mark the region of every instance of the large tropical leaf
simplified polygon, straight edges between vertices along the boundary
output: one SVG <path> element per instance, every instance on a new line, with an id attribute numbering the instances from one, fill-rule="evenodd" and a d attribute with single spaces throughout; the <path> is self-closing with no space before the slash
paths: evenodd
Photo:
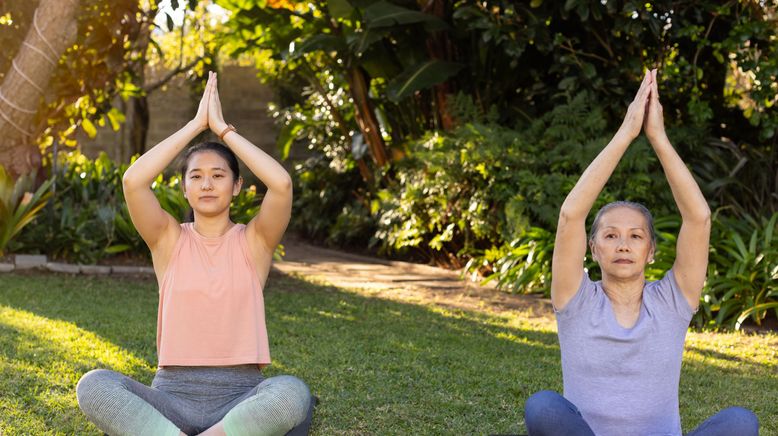
<path id="1" fill-rule="evenodd" d="M 354 7 L 350 4 L 348 0 L 328 0 L 327 3 L 329 12 L 331 17 L 337 19 L 349 19 L 354 11 Z"/>
<path id="2" fill-rule="evenodd" d="M 423 63 L 415 65 L 407 69 L 399 76 L 388 84 L 387 89 L 388 96 L 392 101 L 397 102 L 416 91 L 428 88 L 441 83 L 445 81 L 459 72 L 464 65 L 438 60 L 429 60 Z"/>
<path id="3" fill-rule="evenodd" d="M 291 55 L 291 57 L 298 57 L 303 54 L 318 51 L 323 51 L 327 52 L 334 51 L 340 52 L 346 49 L 344 38 L 330 34 L 317 34 L 301 42 Z"/>
<path id="4" fill-rule="evenodd" d="M 402 25 L 422 23 L 430 30 L 440 30 L 449 27 L 446 23 L 433 15 L 428 14 L 418 11 L 401 7 L 384 1 L 379 1 L 368 6 L 363 13 L 363 17 L 369 28 L 373 28 L 392 27 L 398 25 Z"/>

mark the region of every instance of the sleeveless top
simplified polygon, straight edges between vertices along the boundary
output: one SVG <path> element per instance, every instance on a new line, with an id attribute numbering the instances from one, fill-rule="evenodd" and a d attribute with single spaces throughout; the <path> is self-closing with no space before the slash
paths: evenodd
<path id="1" fill-rule="evenodd" d="M 220 237 L 205 237 L 194 231 L 194 223 L 183 223 L 166 272 L 159 284 L 159 301 L 157 335 L 158 366 L 222 366 L 242 364 L 270 364 L 270 358 L 265 319 L 263 293 L 247 243 L 245 224 L 236 224 Z"/>
<path id="2" fill-rule="evenodd" d="M 564 308 L 556 313 L 561 354 L 564 391 L 564 397 L 574 404 L 597 436 L 622 436 L 626 435 L 655 436 L 682 436 L 678 395 L 684 340 L 693 312 L 678 286 L 671 269 L 661 280 L 645 284 L 639 318 L 633 327 L 625 328 L 618 324 L 609 299 L 605 294 L 600 281 L 592 282 L 586 273 L 576 294 Z"/>

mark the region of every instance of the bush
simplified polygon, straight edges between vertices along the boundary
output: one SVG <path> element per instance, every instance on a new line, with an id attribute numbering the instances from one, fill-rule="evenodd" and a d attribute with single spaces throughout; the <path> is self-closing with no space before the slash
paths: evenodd
<path id="1" fill-rule="evenodd" d="M 34 179 L 32 174 L 20 177 L 14 181 L 6 172 L 4 167 L 0 164 L 0 256 L 2 256 L 8 244 L 24 227 L 34 220 L 51 195 L 50 188 L 52 183 L 49 179 L 36 190 L 33 189 Z"/>
<path id="2" fill-rule="evenodd" d="M 339 246 L 360 245 L 365 246 L 375 231 L 375 220 L 372 214 L 372 205 L 367 192 L 352 188 L 359 185 L 360 177 L 358 170 L 353 166 L 337 169 L 329 166 L 326 159 L 314 157 L 296 166 L 295 191 L 291 228 L 308 239 Z"/>
<path id="3" fill-rule="evenodd" d="M 54 258 L 81 263 L 96 263 L 106 258 L 122 254 L 126 256 L 150 259 L 148 248 L 132 224 L 123 195 L 122 176 L 130 164 L 118 164 L 110 160 L 104 152 L 92 161 L 77 151 L 59 154 L 56 175 L 56 192 L 39 217 L 26 228 L 11 245 L 14 252 L 42 253 Z M 162 208 L 180 221 L 184 218 L 189 206 L 180 189 L 180 177 L 176 175 L 169 177 L 159 175 L 151 186 Z M 231 204 L 231 217 L 236 222 L 246 223 L 258 213 L 261 197 L 253 185 L 239 192 Z"/>
<path id="4" fill-rule="evenodd" d="M 397 182 L 379 193 L 381 207 L 376 236 L 385 252 L 419 252 L 438 263 L 460 267 L 471 257 L 478 258 L 469 265 L 488 273 L 502 268 L 507 260 L 498 267 L 493 264 L 497 251 L 506 254 L 524 244 L 523 239 L 534 226 L 554 232 L 558 216 L 558 208 L 585 168 L 610 139 L 610 133 L 604 134 L 605 120 L 602 109 L 586 94 L 580 94 L 567 104 L 562 105 L 525 127 L 513 129 L 493 124 L 467 123 L 446 134 L 432 133 L 409 145 L 409 157 L 396 166 Z M 639 139 L 629 149 L 595 207 L 619 199 L 640 201 L 660 215 L 669 213 L 672 197 L 653 151 L 644 139 Z"/>
<path id="5" fill-rule="evenodd" d="M 747 319 L 760 326 L 771 310 L 778 319 L 778 249 L 773 242 L 778 220 L 778 213 L 774 213 L 771 218 L 764 217 L 758 218 L 748 217 L 742 220 L 720 215 L 714 216 L 709 265 L 706 287 L 702 297 L 699 310 L 694 321 L 697 326 L 717 328 L 739 328 Z"/>

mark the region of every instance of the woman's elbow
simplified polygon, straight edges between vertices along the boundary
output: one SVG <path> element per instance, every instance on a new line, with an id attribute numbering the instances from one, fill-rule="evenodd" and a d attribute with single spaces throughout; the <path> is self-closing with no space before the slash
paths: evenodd
<path id="1" fill-rule="evenodd" d="M 706 205 L 684 216 L 682 214 L 682 218 L 684 222 L 697 226 L 709 228 L 711 227 L 711 216 L 712 216 L 710 208 Z"/>

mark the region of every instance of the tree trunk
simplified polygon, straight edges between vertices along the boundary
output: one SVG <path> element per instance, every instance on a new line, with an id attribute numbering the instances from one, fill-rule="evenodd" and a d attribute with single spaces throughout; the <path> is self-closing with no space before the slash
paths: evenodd
<path id="1" fill-rule="evenodd" d="M 0 142 L 0 163 L 14 179 L 22 174 L 26 174 L 40 167 L 41 157 L 36 141 L 46 124 L 44 119 L 36 125 L 36 116 L 42 106 L 40 97 L 46 97 L 45 92 L 51 78 L 56 70 L 58 61 L 67 48 L 74 43 L 77 33 L 77 22 L 76 18 L 79 7 L 79 0 L 41 0 L 35 14 L 33 23 L 0 88 L 0 132 L 3 132 Z"/>
<path id="2" fill-rule="evenodd" d="M 379 168 L 388 165 L 388 160 L 386 150 L 386 145 L 381 135 L 380 129 L 368 94 L 369 90 L 364 71 L 358 67 L 353 67 L 348 69 L 348 80 L 352 98 L 354 99 L 355 109 L 355 116 L 358 126 L 370 148 L 375 163 Z"/>

